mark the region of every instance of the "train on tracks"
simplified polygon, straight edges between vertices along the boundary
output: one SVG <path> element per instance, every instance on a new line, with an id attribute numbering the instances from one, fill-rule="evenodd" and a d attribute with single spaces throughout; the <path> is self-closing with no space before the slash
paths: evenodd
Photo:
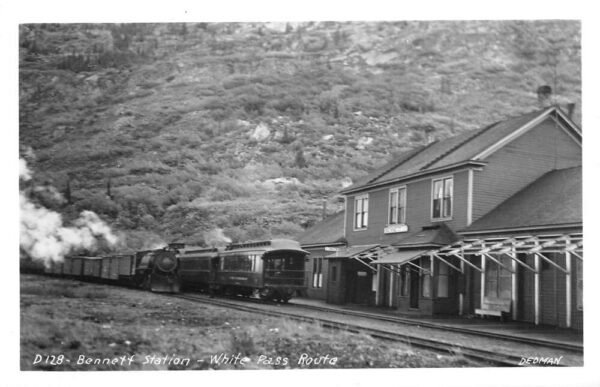
<path id="1" fill-rule="evenodd" d="M 308 252 L 302 250 L 298 242 L 285 239 L 274 239 L 265 241 L 230 244 L 223 248 L 205 248 L 178 243 L 171 244 L 163 249 L 140 251 L 133 254 L 96 257 L 84 256 L 66 256 L 63 262 L 53 262 L 45 268 L 46 273 L 84 280 L 126 284 L 156 292 L 178 292 L 183 288 L 208 292 L 212 294 L 221 294 L 246 297 L 255 296 L 264 299 L 286 302 L 298 291 L 303 292 L 306 288 L 306 279 L 304 264 Z"/>

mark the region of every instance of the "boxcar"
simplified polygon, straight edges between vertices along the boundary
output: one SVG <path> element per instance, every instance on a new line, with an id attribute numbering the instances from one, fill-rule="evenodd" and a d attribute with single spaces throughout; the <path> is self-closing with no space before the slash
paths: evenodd
<path id="1" fill-rule="evenodd" d="M 101 279 L 109 281 L 117 281 L 119 278 L 119 274 L 120 256 L 102 256 L 101 273 Z"/>
<path id="2" fill-rule="evenodd" d="M 63 275 L 68 276 L 70 276 L 72 272 L 72 261 L 71 257 L 68 257 L 68 256 L 64 258 L 63 267 Z"/>
<path id="3" fill-rule="evenodd" d="M 85 257 L 83 260 L 83 277 L 100 278 L 101 274 L 102 258 L 101 257 Z"/>
<path id="4" fill-rule="evenodd" d="M 128 279 L 132 278 L 135 272 L 135 257 L 132 255 L 122 255 L 118 257 L 118 261 L 117 274 L 119 279 Z"/>
<path id="5" fill-rule="evenodd" d="M 62 275 L 63 273 L 63 262 L 52 262 L 52 274 L 57 275 Z"/>
<path id="6" fill-rule="evenodd" d="M 110 279 L 110 275 L 111 261 L 111 256 L 101 257 L 101 273 L 100 277 L 105 280 L 106 280 Z"/>
<path id="7" fill-rule="evenodd" d="M 83 263 L 84 257 L 78 256 L 77 256 L 69 258 L 71 259 L 71 271 L 70 275 L 76 277 L 82 277 L 83 275 Z"/>
<path id="8" fill-rule="evenodd" d="M 209 290 L 214 284 L 216 280 L 216 273 L 219 263 L 219 252 L 217 248 L 201 248 L 194 247 L 190 248 L 180 248 L 177 256 L 179 267 L 178 271 L 182 286 L 187 289 L 204 290 Z"/>
<path id="9" fill-rule="evenodd" d="M 53 272 L 53 267 L 54 261 L 50 261 L 50 262 L 44 265 L 44 273 L 47 274 L 52 274 Z"/>

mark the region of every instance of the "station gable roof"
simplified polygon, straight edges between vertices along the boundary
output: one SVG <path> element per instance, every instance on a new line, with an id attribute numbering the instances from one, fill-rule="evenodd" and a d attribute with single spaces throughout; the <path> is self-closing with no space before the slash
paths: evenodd
<path id="1" fill-rule="evenodd" d="M 298 240 L 303 247 L 315 245 L 338 244 L 344 242 L 343 227 L 344 229 L 344 210 L 337 213 L 326 218 L 312 227 L 308 229 L 298 237 Z"/>
<path id="2" fill-rule="evenodd" d="M 462 234 L 473 234 L 501 230 L 550 227 L 563 227 L 571 225 L 582 225 L 582 168 L 580 166 L 565 169 L 550 171 L 502 203 L 487 214 L 477 220 L 470 226 L 458 233 Z"/>
<path id="3" fill-rule="evenodd" d="M 351 186 L 343 190 L 342 193 L 349 193 L 359 191 L 373 186 L 395 181 L 411 176 L 416 176 L 440 169 L 448 168 L 470 162 L 482 162 L 484 152 L 516 131 L 551 115 L 565 124 L 567 128 L 574 131 L 576 137 L 580 139 L 580 130 L 562 112 L 558 107 L 551 107 L 498 122 L 478 130 L 467 132 L 417 148 L 404 153 L 395 160 L 383 166 Z"/>

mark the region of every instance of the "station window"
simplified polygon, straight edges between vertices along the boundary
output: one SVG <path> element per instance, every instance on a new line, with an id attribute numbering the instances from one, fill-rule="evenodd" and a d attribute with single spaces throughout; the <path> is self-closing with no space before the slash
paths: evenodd
<path id="1" fill-rule="evenodd" d="M 436 296 L 442 298 L 448 297 L 449 289 L 448 291 L 449 285 L 449 267 L 444 263 L 440 261 L 437 276 L 437 292 Z"/>
<path id="2" fill-rule="evenodd" d="M 323 275 L 322 272 L 322 268 L 323 258 L 314 258 L 313 261 L 313 266 L 312 287 L 315 288 L 321 288 L 322 286 L 322 279 Z"/>
<path id="3" fill-rule="evenodd" d="M 453 177 L 433 180 L 432 205 L 432 219 L 447 219 L 452 217 L 453 186 Z"/>
<path id="4" fill-rule="evenodd" d="M 390 190 L 389 199 L 388 222 L 390 225 L 395 224 L 406 224 L 406 187 L 396 188 Z"/>
<path id="5" fill-rule="evenodd" d="M 512 294 L 512 273 L 506 269 L 489 259 L 486 261 L 485 286 L 485 296 L 490 297 L 510 299 Z M 497 258 L 505 267 L 511 267 L 512 262 L 510 257 L 505 255 Z"/>
<path id="6" fill-rule="evenodd" d="M 354 229 L 366 229 L 368 225 L 368 199 L 369 201 L 368 195 L 361 195 L 355 197 L 354 210 Z"/>
<path id="7" fill-rule="evenodd" d="M 253 267 L 253 261 L 252 256 L 244 255 L 234 255 L 232 256 L 228 256 L 223 258 L 222 263 L 222 270 L 227 271 L 240 271 L 247 272 L 252 271 Z"/>

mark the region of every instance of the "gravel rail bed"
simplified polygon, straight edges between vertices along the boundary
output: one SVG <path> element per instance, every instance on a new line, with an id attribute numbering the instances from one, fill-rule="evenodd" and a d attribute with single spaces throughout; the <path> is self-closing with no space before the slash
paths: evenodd
<path id="1" fill-rule="evenodd" d="M 256 302 L 252 299 L 239 300 L 226 298 L 210 298 L 206 296 L 197 294 L 191 295 L 187 294 L 176 296 L 200 302 L 206 302 L 239 309 L 309 321 L 316 321 L 331 328 L 365 332 L 375 337 L 386 339 L 403 341 L 418 346 L 445 351 L 450 351 L 493 363 L 497 365 L 512 366 L 517 366 L 522 358 L 561 358 L 559 365 L 564 366 L 583 366 L 583 354 L 577 351 L 564 349 L 560 350 L 541 346 L 507 341 L 503 339 L 477 336 L 472 334 L 455 332 L 442 329 L 415 325 L 410 325 L 339 313 L 335 311 L 318 310 L 295 305 L 282 305 L 270 303 Z"/>

